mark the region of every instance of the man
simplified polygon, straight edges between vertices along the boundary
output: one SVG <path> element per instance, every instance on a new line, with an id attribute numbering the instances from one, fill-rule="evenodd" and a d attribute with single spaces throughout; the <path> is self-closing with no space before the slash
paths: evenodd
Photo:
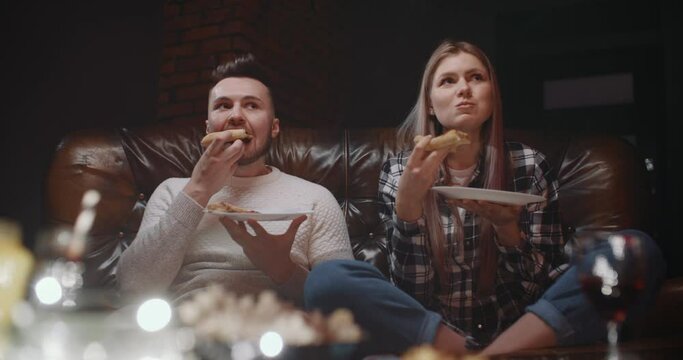
<path id="1" fill-rule="evenodd" d="M 331 259 L 352 259 L 347 229 L 340 209 L 332 194 L 324 187 L 284 173 L 265 163 L 265 156 L 273 139 L 278 136 L 280 129 L 268 83 L 254 57 L 250 54 L 217 67 L 213 74 L 216 83 L 210 91 L 207 127 L 207 133 L 217 132 L 217 136 L 205 150 L 195 167 L 190 178 L 171 178 L 161 183 L 150 198 L 138 234 L 130 247 L 123 252 L 117 271 L 119 286 L 125 294 L 166 291 L 178 302 L 212 283 L 218 283 L 239 294 L 257 293 L 265 289 L 273 289 L 291 301 L 300 302 L 303 294 L 303 284 L 311 268 L 320 262 Z M 298 217 L 290 222 L 236 222 L 227 218 L 203 212 L 207 204 L 221 201 L 244 208 L 265 211 L 283 209 L 311 209 L 313 214 Z M 243 129 L 252 137 L 250 141 L 233 139 L 227 129 Z"/>

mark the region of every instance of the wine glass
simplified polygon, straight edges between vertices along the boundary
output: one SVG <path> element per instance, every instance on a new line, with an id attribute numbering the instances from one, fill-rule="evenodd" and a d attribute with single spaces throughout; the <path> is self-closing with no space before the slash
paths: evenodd
<path id="1" fill-rule="evenodd" d="M 35 249 L 37 260 L 32 287 L 31 298 L 36 306 L 48 310 L 76 310 L 78 303 L 77 298 L 83 285 L 83 278 L 84 266 L 79 257 L 75 257 L 71 255 L 73 232 L 71 228 L 66 226 L 55 226 L 41 231 L 37 238 Z"/>
<path id="2" fill-rule="evenodd" d="M 634 303 L 645 286 L 645 279 L 647 267 L 645 251 L 640 238 L 636 234 L 632 234 L 594 230 L 577 232 L 575 237 L 574 260 L 581 288 L 602 318 L 607 322 L 607 337 L 609 345 L 608 359 L 619 359 L 619 353 L 617 347 L 619 331 L 629 309 Z"/>

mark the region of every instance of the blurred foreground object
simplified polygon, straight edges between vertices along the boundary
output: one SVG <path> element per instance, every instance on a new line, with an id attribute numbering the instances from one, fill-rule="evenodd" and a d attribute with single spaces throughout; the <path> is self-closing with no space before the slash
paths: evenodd
<path id="1" fill-rule="evenodd" d="M 430 345 L 422 345 L 420 346 L 412 347 L 401 356 L 401 360 L 484 360 L 489 359 L 485 356 L 479 355 L 465 355 L 459 356 L 442 352 L 436 349 Z"/>
<path id="2" fill-rule="evenodd" d="M 34 261 L 32 253 L 23 246 L 21 240 L 21 231 L 18 224 L 10 220 L 0 218 L 0 333 L 4 329 L 9 326 L 13 307 L 24 298 L 27 284 L 30 275 L 32 271 Z"/>
<path id="3" fill-rule="evenodd" d="M 182 303 L 178 308 L 179 318 L 186 325 L 192 326 L 199 337 L 213 341 L 232 343 L 243 341 L 258 342 L 266 332 L 275 332 L 281 336 L 284 344 L 300 346 L 336 343 L 356 343 L 361 340 L 362 331 L 354 321 L 352 313 L 344 308 L 331 313 L 327 318 L 318 312 L 309 313 L 296 309 L 291 305 L 280 301 L 272 291 L 263 291 L 256 297 L 249 295 L 239 297 L 218 285 L 213 285 L 205 290 L 196 294 L 192 299 Z"/>
<path id="4" fill-rule="evenodd" d="M 83 296 L 83 277 L 84 269 L 83 258 L 87 239 L 96 215 L 96 207 L 101 197 L 99 192 L 95 190 L 88 190 L 83 195 L 81 202 L 81 210 L 72 228 L 64 227 L 58 227 L 42 232 L 38 239 L 36 249 L 39 260 L 38 269 L 34 277 L 32 286 L 34 291 L 32 299 L 37 306 L 46 308 L 63 310 L 81 308 L 91 306 L 89 297 Z"/>

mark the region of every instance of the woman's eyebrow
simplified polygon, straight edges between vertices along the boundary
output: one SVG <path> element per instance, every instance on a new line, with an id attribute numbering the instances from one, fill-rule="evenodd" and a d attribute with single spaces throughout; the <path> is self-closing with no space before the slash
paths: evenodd
<path id="1" fill-rule="evenodd" d="M 467 75 L 474 73 L 479 73 L 486 74 L 486 72 L 484 69 L 477 67 L 473 68 L 471 68 L 465 71 L 464 74 Z M 459 76 L 459 72 L 452 71 L 448 71 L 438 75 L 439 78 L 446 76 Z"/>

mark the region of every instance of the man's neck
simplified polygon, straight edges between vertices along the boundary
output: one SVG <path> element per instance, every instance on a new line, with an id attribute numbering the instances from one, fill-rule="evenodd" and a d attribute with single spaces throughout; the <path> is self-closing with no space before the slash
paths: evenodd
<path id="1" fill-rule="evenodd" d="M 252 177 L 265 175 L 271 172 L 271 170 L 265 163 L 265 159 L 260 159 L 248 165 L 238 166 L 233 176 L 240 177 Z"/>

